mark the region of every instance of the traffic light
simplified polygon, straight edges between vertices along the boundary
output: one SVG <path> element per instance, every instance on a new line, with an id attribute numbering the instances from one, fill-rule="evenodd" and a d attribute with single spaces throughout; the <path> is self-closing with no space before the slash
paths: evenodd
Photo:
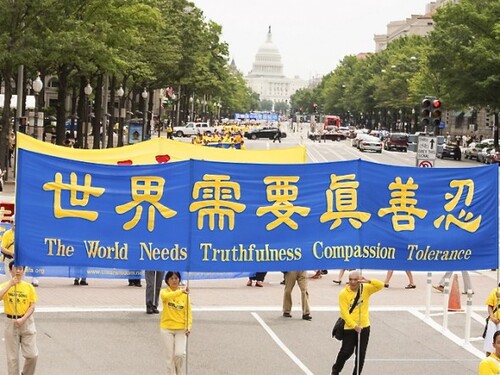
<path id="1" fill-rule="evenodd" d="M 432 110 L 432 102 L 431 100 L 426 98 L 422 101 L 421 106 L 421 124 L 424 130 L 425 129 L 430 125 L 430 118 Z"/>
<path id="2" fill-rule="evenodd" d="M 442 107 L 442 103 L 439 99 L 436 99 L 432 100 L 432 108 L 431 117 L 432 125 L 436 127 L 440 126 L 441 121 L 442 111 L 441 105 Z"/>

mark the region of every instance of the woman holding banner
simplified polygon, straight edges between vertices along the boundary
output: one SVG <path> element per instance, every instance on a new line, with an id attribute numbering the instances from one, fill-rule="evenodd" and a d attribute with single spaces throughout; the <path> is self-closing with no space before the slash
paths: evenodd
<path id="1" fill-rule="evenodd" d="M 160 324 L 162 336 L 167 352 L 167 374 L 175 375 L 179 375 L 183 374 L 183 367 L 186 355 L 187 339 L 190 333 L 192 322 L 192 317 L 191 306 L 189 298 L 189 287 L 181 288 L 180 286 L 181 276 L 179 272 L 168 271 L 165 277 L 165 281 L 168 287 L 161 290 L 160 295 L 163 307 L 162 311 Z"/>

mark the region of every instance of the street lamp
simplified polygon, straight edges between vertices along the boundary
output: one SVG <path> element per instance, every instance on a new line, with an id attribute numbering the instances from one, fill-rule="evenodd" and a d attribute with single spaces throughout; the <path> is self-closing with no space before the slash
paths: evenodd
<path id="1" fill-rule="evenodd" d="M 163 101 L 165 94 L 163 89 L 160 89 L 159 92 L 159 106 L 158 125 L 158 138 L 162 137 L 161 136 L 161 132 L 162 122 L 161 118 L 162 112 Z"/>
<path id="2" fill-rule="evenodd" d="M 144 135 L 147 130 L 147 103 L 148 93 L 146 89 L 145 87 L 141 95 L 143 99 L 144 103 L 143 108 L 144 106 L 143 117 L 143 137 L 142 141 L 144 139 Z"/>
<path id="3" fill-rule="evenodd" d="M 85 139 L 84 148 L 87 149 L 88 147 L 88 130 L 89 110 L 89 97 L 92 93 L 92 88 L 89 82 L 86 87 L 84 89 L 85 99 L 86 97 L 85 104 Z"/>
<path id="4" fill-rule="evenodd" d="M 206 99 L 203 99 L 202 104 L 202 115 L 203 119 L 202 120 L 206 121 L 206 107 L 207 103 Z"/>
<path id="5" fill-rule="evenodd" d="M 35 96 L 35 109 L 34 130 L 34 135 L 37 140 L 38 138 L 38 96 L 41 91 L 43 87 L 43 83 L 40 78 L 40 74 L 38 73 L 37 77 L 34 82 L 33 80 L 32 86 Z"/>
<path id="6" fill-rule="evenodd" d="M 194 93 L 189 99 L 189 100 L 191 111 L 189 118 L 189 121 L 194 121 Z"/>
<path id="7" fill-rule="evenodd" d="M 116 92 L 116 94 L 118 98 L 118 125 L 118 142 L 117 142 L 119 147 L 123 146 L 123 130 L 122 109 L 122 98 L 124 94 L 124 90 L 121 84 L 119 88 Z"/>

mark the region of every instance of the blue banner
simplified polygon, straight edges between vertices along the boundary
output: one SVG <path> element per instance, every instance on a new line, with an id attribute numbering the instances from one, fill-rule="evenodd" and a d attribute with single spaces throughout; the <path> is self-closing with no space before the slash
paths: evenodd
<path id="1" fill-rule="evenodd" d="M 388 166 L 359 160 L 327 163 L 286 165 L 190 161 L 144 166 L 113 166 L 71 161 L 20 149 L 16 199 L 16 250 L 18 263 L 34 267 L 62 266 L 140 270 L 173 270 L 196 272 L 248 272 L 350 268 L 431 271 L 488 269 L 498 267 L 498 166 L 447 169 Z"/>

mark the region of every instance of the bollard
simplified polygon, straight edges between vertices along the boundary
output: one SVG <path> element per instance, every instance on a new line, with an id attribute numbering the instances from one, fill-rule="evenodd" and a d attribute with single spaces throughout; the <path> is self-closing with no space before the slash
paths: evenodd
<path id="1" fill-rule="evenodd" d="M 466 345 L 470 344 L 471 319 L 472 307 L 472 290 L 468 288 L 467 293 L 467 297 L 466 316 L 465 327 L 464 340 L 464 344 Z"/>
<path id="2" fill-rule="evenodd" d="M 432 292 L 432 274 L 433 273 L 429 272 L 427 274 L 427 278 L 426 297 L 426 305 L 425 318 L 427 321 L 430 317 L 431 294 Z"/>
<path id="3" fill-rule="evenodd" d="M 448 307 L 449 289 L 449 285 L 450 279 L 446 278 L 444 282 L 443 301 L 443 330 L 447 330 L 448 322 Z"/>

